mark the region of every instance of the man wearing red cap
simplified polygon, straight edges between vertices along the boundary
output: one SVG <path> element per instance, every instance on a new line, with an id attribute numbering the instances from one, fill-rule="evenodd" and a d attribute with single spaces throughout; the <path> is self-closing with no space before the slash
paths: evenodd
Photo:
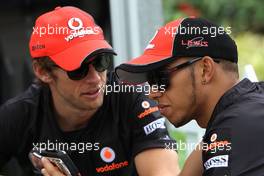
<path id="1" fill-rule="evenodd" d="M 247 79 L 239 81 L 237 48 L 235 43 L 228 34 L 230 31 L 230 27 L 225 29 L 201 18 L 186 18 L 173 21 L 160 28 L 145 50 L 143 55 L 117 67 L 116 72 L 120 80 L 125 82 L 136 83 L 148 82 L 151 85 L 158 87 L 159 91 L 152 91 L 150 97 L 158 102 L 158 106 L 162 114 L 166 117 L 177 127 L 181 126 L 192 120 L 196 120 L 199 126 L 206 129 L 206 131 L 201 144 L 191 156 L 183 170 L 183 174 L 191 175 L 194 174 L 208 176 L 228 176 L 243 175 L 250 176 L 263 175 L 264 171 L 264 142 L 259 139 L 260 134 L 264 134 L 264 82 L 254 83 Z"/>
<path id="2" fill-rule="evenodd" d="M 176 142 L 169 137 L 164 121 L 155 103 L 145 97 L 143 93 L 114 92 L 104 95 L 102 87 L 119 83 L 113 73 L 105 73 L 110 64 L 110 55 L 115 54 L 112 48 L 105 40 L 101 28 L 95 24 L 94 19 L 87 13 L 75 7 L 59 7 L 54 10 L 40 16 L 36 21 L 29 45 L 32 58 L 33 70 L 38 80 L 33 84 L 22 94 L 6 102 L 0 109 L 0 164 L 1 168 L 11 157 L 16 157 L 27 175 L 32 175 L 33 168 L 27 156 L 31 150 L 53 151 L 65 150 L 82 175 L 116 175 L 125 176 L 134 175 L 173 175 L 179 171 L 176 152 L 172 150 L 164 150 L 165 146 Z M 45 175 L 62 175 L 62 173 L 47 160 L 43 159 L 43 163 L 46 169 L 41 168 L 41 163 L 31 158 L 37 168 L 36 172 L 41 172 Z"/>

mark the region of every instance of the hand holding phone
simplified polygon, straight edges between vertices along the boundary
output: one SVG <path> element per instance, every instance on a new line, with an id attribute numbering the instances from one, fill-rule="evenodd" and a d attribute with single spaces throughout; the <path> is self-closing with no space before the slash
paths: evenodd
<path id="1" fill-rule="evenodd" d="M 30 159 L 32 164 L 36 170 L 35 172 L 40 173 L 41 173 L 41 169 L 45 168 L 44 167 L 41 160 L 43 156 L 44 157 L 47 158 L 51 163 L 58 167 L 61 172 L 67 176 L 80 176 L 80 174 L 77 168 L 72 161 L 65 151 L 56 151 L 58 150 L 52 151 L 40 151 L 39 149 L 35 148 L 29 153 L 29 157 Z"/>

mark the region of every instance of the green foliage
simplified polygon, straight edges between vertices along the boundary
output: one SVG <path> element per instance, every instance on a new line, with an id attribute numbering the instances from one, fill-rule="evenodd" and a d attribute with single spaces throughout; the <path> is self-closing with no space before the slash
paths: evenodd
<path id="1" fill-rule="evenodd" d="M 170 130 L 169 132 L 170 136 L 176 140 L 178 144 L 181 140 L 181 143 L 186 143 L 186 141 L 187 135 L 185 133 L 173 130 L 173 131 Z M 178 150 L 177 153 L 178 153 L 179 161 L 180 168 L 182 168 L 187 157 L 187 151 L 185 150 Z"/>
<path id="2" fill-rule="evenodd" d="M 239 59 L 239 61 L 240 75 L 243 76 L 243 69 L 246 64 L 252 64 L 256 72 L 257 76 L 259 80 L 264 80 L 264 36 L 250 33 L 242 33 L 239 35 L 237 35 L 235 39 L 238 47 Z"/>
<path id="3" fill-rule="evenodd" d="M 231 26 L 236 30 L 232 32 L 238 33 L 242 31 L 250 31 L 258 33 L 264 34 L 264 15 L 263 11 L 264 1 L 262 0 L 163 0 L 164 8 L 165 21 L 171 21 L 174 17 L 174 19 L 181 16 L 189 16 L 192 11 L 197 11 L 196 15 L 203 17 L 222 25 L 229 25 Z M 194 9 L 192 10 L 186 10 L 186 8 L 182 8 L 183 3 L 186 6 L 188 6 L 187 9 Z"/>
<path id="4" fill-rule="evenodd" d="M 193 16 L 199 16 L 210 20 L 217 24 L 225 27 L 230 26 L 232 31 L 232 36 L 234 37 L 238 47 L 240 75 L 243 76 L 244 66 L 247 64 L 252 64 L 256 72 L 257 76 L 259 80 L 264 80 L 264 36 L 263 38 L 264 30 L 264 15 L 263 11 L 264 1 L 262 0 L 195 0 L 163 0 L 165 21 L 167 22 L 180 17 Z"/>

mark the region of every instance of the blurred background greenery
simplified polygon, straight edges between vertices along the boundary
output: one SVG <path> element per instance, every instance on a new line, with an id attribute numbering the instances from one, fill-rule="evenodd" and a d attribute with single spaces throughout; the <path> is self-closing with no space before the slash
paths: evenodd
<path id="1" fill-rule="evenodd" d="M 175 139 L 176 139 L 178 145 L 181 141 L 181 143 L 186 143 L 187 141 L 187 137 L 186 133 L 175 130 L 169 130 L 169 132 L 170 136 L 174 138 Z M 182 168 L 186 159 L 188 154 L 186 150 L 177 150 L 178 155 L 179 159 L 179 163 L 181 169 Z"/>
<path id="2" fill-rule="evenodd" d="M 239 63 L 240 77 L 243 78 L 245 65 L 250 64 L 252 65 L 256 73 L 258 80 L 264 80 L 264 12 L 263 14 L 264 0 L 196 0 L 163 0 L 163 7 L 165 22 L 167 22 L 177 18 L 184 17 L 193 16 L 205 18 L 210 20 L 219 25 L 226 27 L 230 26 L 232 31 L 232 36 L 235 40 L 237 44 L 238 48 L 239 58 Z"/>

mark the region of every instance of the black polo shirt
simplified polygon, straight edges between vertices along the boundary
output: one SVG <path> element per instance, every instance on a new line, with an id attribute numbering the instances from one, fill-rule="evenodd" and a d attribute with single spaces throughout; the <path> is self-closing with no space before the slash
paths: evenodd
<path id="1" fill-rule="evenodd" d="M 31 149 L 36 146 L 43 148 L 54 149 L 62 149 L 66 150 L 73 161 L 80 171 L 83 176 L 110 175 L 121 176 L 137 175 L 134 163 L 134 156 L 147 149 L 156 148 L 165 148 L 166 144 L 175 142 L 169 136 L 162 117 L 155 103 L 145 97 L 143 93 L 109 93 L 105 95 L 103 105 L 92 118 L 85 128 L 79 130 L 68 132 L 64 132 L 60 129 L 54 116 L 50 90 L 46 87 L 33 84 L 26 92 L 10 100 L 3 105 L 0 110 L 0 167 L 4 165 L 11 157 L 16 157 L 27 174 L 25 175 L 32 175 L 32 167 L 28 158 L 28 154 Z M 108 76 L 108 85 L 117 85 L 116 77 L 111 72 Z"/>
<path id="2" fill-rule="evenodd" d="M 264 82 L 256 83 L 251 83 L 248 79 L 244 79 L 224 94 L 217 104 L 208 125 L 203 141 L 204 141 L 203 148 L 203 156 L 204 176 L 235 176 L 239 175 L 244 176 L 259 176 L 264 175 L 264 142 L 263 138 L 264 130 Z"/>

